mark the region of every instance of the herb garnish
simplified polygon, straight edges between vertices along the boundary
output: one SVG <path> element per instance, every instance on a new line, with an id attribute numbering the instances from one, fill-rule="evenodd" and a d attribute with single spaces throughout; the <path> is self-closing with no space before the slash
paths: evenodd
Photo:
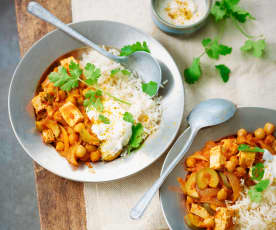
<path id="1" fill-rule="evenodd" d="M 93 85 L 97 84 L 98 80 L 98 79 L 101 75 L 100 69 L 95 67 L 95 65 L 90 63 L 87 63 L 85 67 L 84 74 L 86 78 L 85 82 L 89 85 Z"/>
<path id="2" fill-rule="evenodd" d="M 115 76 L 116 74 L 120 72 L 124 75 L 130 75 L 131 74 L 128 70 L 124 69 L 116 68 L 112 70 L 111 70 L 110 74 L 111 76 Z"/>
<path id="3" fill-rule="evenodd" d="M 262 197 L 262 193 L 264 190 L 268 188 L 270 182 L 269 179 L 266 179 L 262 180 L 262 179 L 264 175 L 264 164 L 262 163 L 258 163 L 252 167 L 252 174 L 251 179 L 259 181 L 256 185 L 252 186 L 248 192 L 249 196 L 251 200 L 252 201 L 257 203 L 261 201 Z"/>
<path id="4" fill-rule="evenodd" d="M 214 18 L 216 22 L 221 22 L 230 19 L 234 25 L 248 40 L 245 41 L 244 45 L 240 48 L 242 52 L 246 52 L 256 57 L 262 57 L 266 46 L 266 43 L 264 39 L 257 39 L 263 36 L 253 36 L 248 34 L 241 25 L 242 24 L 249 20 L 255 20 L 255 18 L 247 11 L 239 6 L 238 4 L 241 0 L 219 0 L 221 1 L 216 1 L 211 10 L 211 14 Z M 219 35 L 214 39 L 208 38 L 204 38 L 202 41 L 204 52 L 200 56 L 193 58 L 193 61 L 190 67 L 186 68 L 184 72 L 185 81 L 190 84 L 192 84 L 199 80 L 201 75 L 200 59 L 203 55 L 207 54 L 209 58 L 218 60 L 220 55 L 226 55 L 231 53 L 232 48 L 219 43 L 225 24 L 221 24 Z M 216 69 L 218 69 L 223 82 L 228 82 L 231 70 L 225 65 L 215 65 Z"/>
<path id="5" fill-rule="evenodd" d="M 105 124 L 110 124 L 110 120 L 106 117 L 104 115 L 100 114 L 98 119 Z"/>
<path id="6" fill-rule="evenodd" d="M 144 41 L 143 43 L 139 42 L 137 42 L 131 45 L 127 45 L 122 48 L 121 49 L 120 56 L 128 56 L 137 51 L 144 51 L 150 53 L 150 51 L 146 42 Z"/>
<path id="7" fill-rule="evenodd" d="M 129 122 L 133 124 L 134 124 L 134 119 L 132 114 L 128 112 L 125 112 L 123 116 L 123 120 L 127 122 Z"/>
<path id="8" fill-rule="evenodd" d="M 84 101 L 84 106 L 88 108 L 88 109 L 92 109 L 90 108 L 93 107 L 99 112 L 102 112 L 103 110 L 102 95 L 102 91 L 100 90 L 92 91 L 94 90 L 90 90 L 84 95 L 86 99 Z"/>
<path id="9" fill-rule="evenodd" d="M 152 81 L 151 81 L 147 83 L 142 83 L 142 88 L 143 92 L 147 94 L 152 97 L 153 96 L 157 93 L 158 88 L 158 84 L 156 82 Z"/>
<path id="10" fill-rule="evenodd" d="M 143 140 L 143 135 L 144 131 L 143 126 L 141 123 L 137 123 L 136 125 L 132 125 L 132 135 L 128 144 L 128 147 L 127 150 L 129 154 L 133 149 L 136 149 L 140 147 Z"/>
<path id="11" fill-rule="evenodd" d="M 238 150 L 240 151 L 249 152 L 264 152 L 264 149 L 262 149 L 258 147 L 251 147 L 245 144 L 242 144 L 238 146 Z"/>

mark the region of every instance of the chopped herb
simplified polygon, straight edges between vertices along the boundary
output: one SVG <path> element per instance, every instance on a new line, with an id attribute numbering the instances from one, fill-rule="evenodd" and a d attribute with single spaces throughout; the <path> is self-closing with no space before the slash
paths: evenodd
<path id="1" fill-rule="evenodd" d="M 117 74 L 119 71 L 120 73 L 120 68 L 116 68 L 116 69 L 111 70 L 110 74 L 112 75 L 110 76 L 113 76 Z"/>
<path id="2" fill-rule="evenodd" d="M 262 163 L 258 163 L 252 167 L 252 175 L 251 179 L 254 180 L 260 181 L 263 178 L 264 174 L 264 164 Z"/>
<path id="3" fill-rule="evenodd" d="M 94 64 L 88 63 L 87 63 L 85 67 L 84 74 L 84 75 L 86 78 L 85 82 L 89 85 L 92 85 L 97 84 L 98 80 L 98 79 L 101 75 L 101 72 L 99 68 L 96 68 Z"/>
<path id="4" fill-rule="evenodd" d="M 134 119 L 132 114 L 128 112 L 125 112 L 123 116 L 123 120 L 131 123 L 134 124 Z"/>
<path id="5" fill-rule="evenodd" d="M 131 45 L 127 45 L 122 48 L 121 49 L 120 56 L 128 56 L 137 51 L 144 51 L 150 53 L 150 51 L 146 42 L 144 41 L 143 43 L 139 42 L 137 42 Z"/>
<path id="6" fill-rule="evenodd" d="M 264 179 L 266 180 L 261 180 L 259 183 L 254 186 L 256 191 L 261 192 L 262 192 L 266 189 L 268 188 L 270 182 L 269 179 Z"/>
<path id="7" fill-rule="evenodd" d="M 190 84 L 192 84 L 199 80 L 199 79 L 201 75 L 200 60 L 200 58 L 194 58 L 191 66 L 185 69 L 184 72 L 185 81 Z"/>
<path id="8" fill-rule="evenodd" d="M 130 75 L 132 73 L 128 71 L 129 70 L 123 69 L 120 71 L 125 75 Z"/>
<path id="9" fill-rule="evenodd" d="M 253 188 L 251 188 L 248 192 L 248 194 L 252 202 L 254 202 L 259 203 L 262 199 L 262 193 L 257 191 Z"/>
<path id="10" fill-rule="evenodd" d="M 224 83 L 228 82 L 229 78 L 229 75 L 231 71 L 228 67 L 222 64 L 214 66 L 216 67 L 217 70 L 218 68 L 221 77 L 223 81 L 224 82 L 226 82 Z"/>
<path id="11" fill-rule="evenodd" d="M 103 110 L 103 105 L 101 99 L 102 95 L 102 91 L 100 90 L 92 91 L 94 90 L 89 90 L 85 95 L 84 106 L 88 108 L 89 109 L 91 109 L 91 107 L 94 107 L 97 111 L 102 112 Z"/>
<path id="12" fill-rule="evenodd" d="M 140 123 L 137 124 L 132 126 L 132 135 L 128 144 L 128 153 L 129 153 L 134 149 L 136 149 L 140 147 L 142 143 L 143 139 L 143 134 L 144 132 L 143 125 Z"/>
<path id="13" fill-rule="evenodd" d="M 232 52 L 232 48 L 222 44 L 218 43 L 218 40 L 216 39 L 213 40 L 209 38 L 206 38 L 202 40 L 202 45 L 204 46 L 205 50 L 205 51 L 210 58 L 215 59 L 219 59 L 220 54 L 221 55 L 225 55 L 224 56 L 231 53 Z"/>
<path id="14" fill-rule="evenodd" d="M 245 144 L 242 144 L 238 146 L 238 150 L 240 151 L 249 152 L 264 152 L 264 149 L 262 149 L 258 147 L 251 147 Z"/>
<path id="15" fill-rule="evenodd" d="M 103 122 L 105 124 L 110 124 L 110 120 L 106 117 L 104 115 L 100 114 L 99 116 L 99 120 Z"/>
<path id="16" fill-rule="evenodd" d="M 262 39 L 255 41 L 251 40 L 247 40 L 244 44 L 240 49 L 244 52 L 252 52 L 252 55 L 256 57 L 262 57 L 266 46 L 266 43 L 264 39 Z"/>
<path id="17" fill-rule="evenodd" d="M 78 77 L 75 77 L 78 75 L 70 76 L 68 75 L 67 71 L 63 66 L 59 66 L 58 68 L 58 72 L 54 72 L 50 73 L 49 78 L 50 81 L 53 82 L 55 87 L 59 87 L 61 90 L 66 91 L 68 92 L 77 87 L 78 87 L 79 83 L 79 81 Z"/>
<path id="18" fill-rule="evenodd" d="M 143 92 L 147 94 L 152 97 L 152 96 L 156 95 L 158 88 L 158 84 L 155 82 L 151 81 L 147 83 L 142 83 L 142 88 Z"/>

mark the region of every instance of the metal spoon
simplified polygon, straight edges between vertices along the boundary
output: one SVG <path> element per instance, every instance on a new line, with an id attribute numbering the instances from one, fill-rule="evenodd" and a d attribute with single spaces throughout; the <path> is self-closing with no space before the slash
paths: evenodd
<path id="1" fill-rule="evenodd" d="M 217 125 L 226 121 L 230 119 L 234 115 L 236 110 L 236 106 L 231 102 L 227 100 L 221 99 L 209 99 L 199 104 L 192 110 L 187 119 L 189 126 L 190 124 L 191 131 L 190 135 L 187 141 L 184 145 L 181 151 L 177 156 L 171 163 L 164 172 L 155 182 L 152 186 L 142 197 L 135 206 L 131 209 L 130 216 L 133 219 L 139 219 L 142 215 L 157 191 L 171 172 L 183 158 L 190 147 L 193 141 L 199 130 L 205 127 Z"/>
<path id="2" fill-rule="evenodd" d="M 28 5 L 28 12 L 49 23 L 60 29 L 74 38 L 78 40 L 92 48 L 108 58 L 112 60 L 121 64 L 132 71 L 136 71 L 142 79 L 146 82 L 153 81 L 157 83 L 159 88 L 161 81 L 161 69 L 158 61 L 154 58 L 148 53 L 143 51 L 139 51 L 132 54 L 128 56 L 117 56 L 105 50 L 76 31 L 72 29 L 72 28 L 65 24 L 36 2 L 31 1 Z"/>

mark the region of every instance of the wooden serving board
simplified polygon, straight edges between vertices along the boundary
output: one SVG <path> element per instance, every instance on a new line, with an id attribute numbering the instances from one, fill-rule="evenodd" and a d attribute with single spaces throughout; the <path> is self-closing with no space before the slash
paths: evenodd
<path id="1" fill-rule="evenodd" d="M 42 230 L 86 230 L 86 221 L 85 204 L 83 190 L 83 183 L 74 182 L 64 179 L 53 174 L 40 166 L 34 162 L 34 170 L 36 186 L 38 205 L 41 227 Z M 43 36 L 54 29 L 54 27 L 31 15 L 27 11 L 28 0 L 15 0 L 16 15 L 17 21 L 19 40 L 19 44 L 21 56 L 23 56 L 32 45 L 35 42 Z M 69 23 L 72 21 L 71 4 L 71 0 L 35 0 L 54 14 L 65 23 Z"/>

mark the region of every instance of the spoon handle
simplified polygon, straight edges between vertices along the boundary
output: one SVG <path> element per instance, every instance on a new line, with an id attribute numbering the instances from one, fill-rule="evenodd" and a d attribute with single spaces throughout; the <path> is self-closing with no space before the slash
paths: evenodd
<path id="1" fill-rule="evenodd" d="M 117 62 L 120 62 L 123 57 L 119 57 L 110 53 L 102 48 L 79 33 L 61 21 L 47 10 L 41 6 L 41 5 L 36 2 L 31 1 L 28 5 L 28 12 L 41 19 L 53 25 L 68 34 L 74 38 L 91 47 L 103 55 Z"/>
<path id="2" fill-rule="evenodd" d="M 189 149 L 194 139 L 198 132 L 198 129 L 191 129 L 191 132 L 189 137 L 186 143 L 183 147 L 179 154 L 177 156 L 169 165 L 162 175 L 158 178 L 152 186 L 141 198 L 135 206 L 131 209 L 130 216 L 133 219 L 139 219 L 143 214 L 155 194 L 163 183 L 167 177 L 182 159 L 186 153 Z"/>

